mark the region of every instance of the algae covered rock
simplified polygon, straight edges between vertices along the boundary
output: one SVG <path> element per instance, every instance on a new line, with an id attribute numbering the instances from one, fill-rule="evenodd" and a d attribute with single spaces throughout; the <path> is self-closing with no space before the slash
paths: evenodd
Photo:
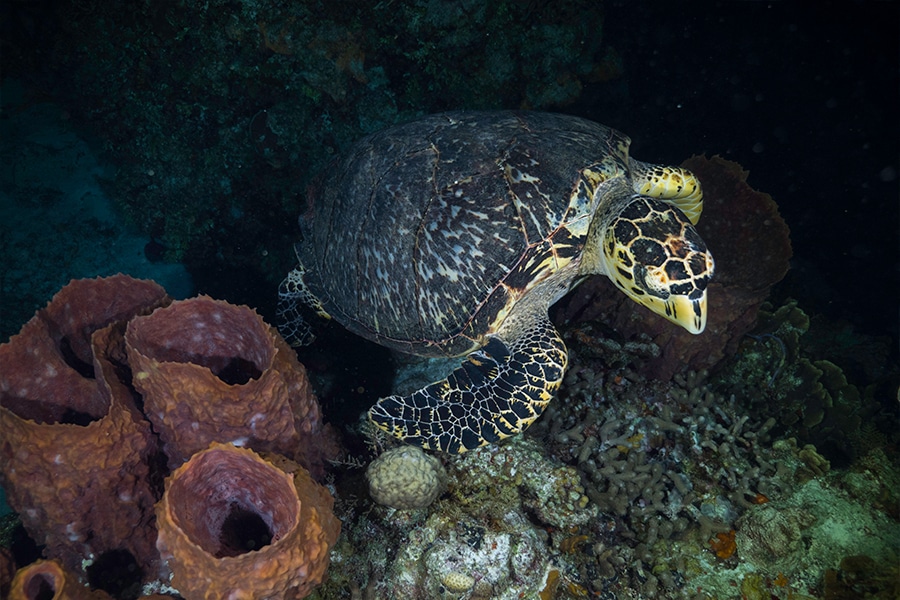
<path id="1" fill-rule="evenodd" d="M 492 528 L 471 517 L 459 518 L 436 511 L 422 525 L 411 532 L 406 544 L 400 549 L 382 584 L 396 598 L 489 598 L 498 599 L 535 598 L 544 587 L 551 560 L 538 530 L 520 513 L 510 512 L 504 519 L 494 522 Z"/>
<path id="2" fill-rule="evenodd" d="M 493 447 L 480 448 L 448 462 L 450 473 L 450 497 L 465 512 L 481 520 L 492 521 L 504 520 L 510 512 L 528 513 L 535 523 L 557 530 L 569 530 L 588 523 L 597 518 L 597 507 L 589 503 L 578 471 L 573 466 L 562 464 L 543 453 L 539 443 L 526 437 Z"/>

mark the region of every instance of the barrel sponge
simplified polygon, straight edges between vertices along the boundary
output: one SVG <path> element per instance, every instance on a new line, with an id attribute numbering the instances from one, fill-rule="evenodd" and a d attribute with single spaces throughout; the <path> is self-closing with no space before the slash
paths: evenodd
<path id="1" fill-rule="evenodd" d="M 157 496 L 150 475 L 158 444 L 149 424 L 141 417 L 129 385 L 130 374 L 124 363 L 123 334 L 125 321 L 171 302 L 163 289 L 155 283 L 119 276 L 71 281 L 7 343 L 0 345 L 0 483 L 31 537 L 45 547 L 44 556 L 60 560 L 67 568 L 83 576 L 84 557 L 116 550 L 128 550 L 142 567 L 150 572 L 157 559 L 153 509 Z"/>
<path id="2" fill-rule="evenodd" d="M 370 495 L 379 504 L 398 509 L 416 509 L 428 507 L 446 488 L 446 473 L 441 463 L 436 457 L 428 455 L 418 447 L 404 446 L 384 452 L 369 465 L 366 474 L 369 484 Z"/>
<path id="3" fill-rule="evenodd" d="M 252 309 L 203 296 L 172 302 L 172 304 L 129 322 L 126 337 L 128 360 L 134 372 L 134 386 L 142 394 L 145 412 L 162 440 L 170 468 L 175 469 L 195 453 L 208 447 L 211 442 L 232 442 L 262 452 L 277 452 L 301 463 L 316 476 L 323 475 L 322 465 L 332 447 L 304 367 L 297 360 L 296 354 L 270 326 Z"/>
<path id="4" fill-rule="evenodd" d="M 250 450 L 213 442 L 209 448 L 196 454 L 167 478 L 163 497 L 156 507 L 159 533 L 156 545 L 172 576 L 171 583 L 185 599 L 243 598 L 298 599 L 306 596 L 323 580 L 329 561 L 329 551 L 339 536 L 340 522 L 333 513 L 333 499 L 326 489 L 314 482 L 305 469 L 281 456 L 270 462 Z"/>
<path id="5" fill-rule="evenodd" d="M 42 598 L 47 598 L 63 600 L 112 600 L 106 592 L 99 590 L 93 590 L 79 582 L 78 576 L 65 568 L 62 564 L 55 560 L 40 560 L 19 570 L 12 581 L 9 592 L 8 600 L 34 600 Z"/>

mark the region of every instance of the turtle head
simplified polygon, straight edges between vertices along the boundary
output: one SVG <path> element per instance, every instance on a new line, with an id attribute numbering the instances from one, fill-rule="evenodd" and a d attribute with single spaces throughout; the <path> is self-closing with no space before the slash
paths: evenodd
<path id="1" fill-rule="evenodd" d="M 697 335 L 704 330 L 707 318 L 707 286 L 714 270 L 714 261 L 706 246 L 687 217 L 673 204 L 650 196 L 634 195 L 619 211 L 605 229 L 601 257 L 605 273 L 630 298 L 669 320 Z"/>

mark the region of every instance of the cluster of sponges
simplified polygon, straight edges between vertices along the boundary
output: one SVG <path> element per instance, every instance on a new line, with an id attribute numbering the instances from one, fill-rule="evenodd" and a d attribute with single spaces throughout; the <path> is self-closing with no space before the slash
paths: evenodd
<path id="1" fill-rule="evenodd" d="M 440 461 L 435 457 L 424 453 L 419 447 L 404 446 L 385 451 L 370 464 L 366 472 L 371 497 L 376 502 L 385 506 L 403 510 L 424 508 L 430 505 L 446 488 L 447 475 Z"/>
<path id="2" fill-rule="evenodd" d="M 173 302 L 156 283 L 119 276 L 71 282 L 0 350 L 0 482 L 30 535 L 76 579 L 84 577 L 86 566 L 108 552 L 131 553 L 145 581 L 172 578 L 184 598 L 246 597 L 301 598 L 321 581 L 340 527 L 333 513 L 333 498 L 309 473 L 320 474 L 332 443 L 303 368 L 281 337 L 250 308 L 202 297 Z M 250 523 L 261 534 L 254 544 L 245 539 L 244 525 Z M 161 488 L 166 462 L 173 471 Z"/>

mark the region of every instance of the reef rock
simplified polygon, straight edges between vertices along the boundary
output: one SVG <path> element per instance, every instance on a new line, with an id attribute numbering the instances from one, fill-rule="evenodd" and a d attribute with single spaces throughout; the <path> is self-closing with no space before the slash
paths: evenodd
<path id="1" fill-rule="evenodd" d="M 400 546 L 386 575 L 376 588 L 376 598 L 407 598 L 411 600 L 427 600 L 439 598 L 537 598 L 544 587 L 550 566 L 550 557 L 536 528 L 519 512 L 512 511 L 490 529 L 467 517 L 453 518 L 436 511 L 422 525 L 411 530 L 407 541 Z"/>

